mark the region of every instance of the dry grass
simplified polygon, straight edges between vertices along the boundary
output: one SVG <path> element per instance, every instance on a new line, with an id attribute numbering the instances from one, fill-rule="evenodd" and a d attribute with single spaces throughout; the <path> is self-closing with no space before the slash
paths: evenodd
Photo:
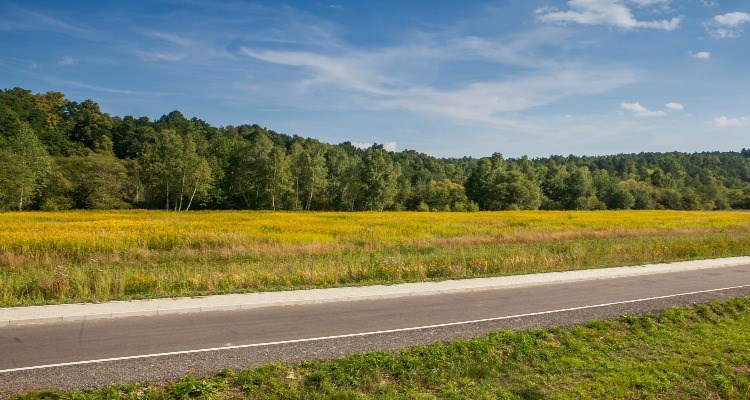
<path id="1" fill-rule="evenodd" d="M 750 254 L 750 212 L 609 211 L 603 212 L 550 212 L 538 211 L 463 213 L 329 213 L 245 212 L 78 211 L 54 213 L 0 213 L 0 305 L 17 305 L 234 292 L 471 277 L 611 266 Z"/>

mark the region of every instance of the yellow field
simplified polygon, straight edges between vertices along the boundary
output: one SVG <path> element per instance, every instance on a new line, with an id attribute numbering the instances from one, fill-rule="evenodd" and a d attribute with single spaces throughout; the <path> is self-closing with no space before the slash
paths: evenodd
<path id="1" fill-rule="evenodd" d="M 158 211 L 82 211 L 51 213 L 0 213 L 0 305 L 11 305 L 266 290 L 499 275 L 750 254 L 750 212 L 611 211 L 589 212 L 555 212 L 535 211 L 463 213 L 429 213 L 397 212 L 375 213 L 204 212 L 179 213 Z"/>

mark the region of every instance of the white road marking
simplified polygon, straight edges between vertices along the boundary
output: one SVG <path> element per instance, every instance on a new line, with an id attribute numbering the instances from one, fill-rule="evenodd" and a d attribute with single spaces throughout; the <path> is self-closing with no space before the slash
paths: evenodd
<path id="1" fill-rule="evenodd" d="M 537 312 L 464 321 L 395 329 L 359 333 L 289 340 L 252 344 L 227 346 L 211 348 L 139 355 L 80 361 L 34 366 L 0 370 L 0 373 L 5 373 L 61 367 L 129 360 L 191 354 L 227 350 L 290 344 L 357 337 L 412 331 L 487 322 L 573 311 L 633 303 L 706 293 L 737 289 L 750 287 L 749 285 L 736 286 L 652 297 L 568 308 Z"/>

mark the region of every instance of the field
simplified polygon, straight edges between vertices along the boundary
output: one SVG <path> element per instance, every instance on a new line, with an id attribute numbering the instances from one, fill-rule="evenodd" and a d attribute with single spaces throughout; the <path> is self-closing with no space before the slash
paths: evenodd
<path id="1" fill-rule="evenodd" d="M 218 376 L 202 379 L 187 377 L 168 385 L 133 384 L 79 393 L 43 392 L 21 396 L 16 400 L 67 399 L 184 399 L 189 398 L 212 399 L 433 399 L 638 399 L 649 398 L 672 399 L 747 399 L 750 386 L 750 298 L 740 298 L 724 302 L 670 309 L 659 315 L 638 317 L 623 316 L 618 321 L 595 321 L 576 327 L 516 332 L 500 331 L 485 337 L 416 347 L 396 353 L 375 352 L 357 355 L 330 362 L 310 362 L 297 365 L 272 365 L 236 372 L 226 371 Z"/>
<path id="2" fill-rule="evenodd" d="M 261 291 L 503 275 L 614 266 L 730 256 L 750 255 L 750 212 L 609 211 L 595 212 L 550 212 L 538 211 L 459 213 L 388 212 L 384 213 L 199 212 L 181 213 L 157 211 L 80 211 L 51 213 L 31 212 L 0 214 L 0 306 L 9 306 L 254 291 Z"/>

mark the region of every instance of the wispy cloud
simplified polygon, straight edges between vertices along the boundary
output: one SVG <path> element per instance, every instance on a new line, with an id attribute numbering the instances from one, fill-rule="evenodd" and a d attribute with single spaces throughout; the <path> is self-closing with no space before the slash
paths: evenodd
<path id="1" fill-rule="evenodd" d="M 677 29 L 681 21 L 681 16 L 668 19 L 645 21 L 637 19 L 628 3 L 643 7 L 648 6 L 669 4 L 669 0 L 569 0 L 568 4 L 569 10 L 561 11 L 548 7 L 536 9 L 538 21 L 563 24 L 568 23 L 574 23 L 586 25 L 599 25 L 612 26 L 627 29 L 645 28 L 669 31 Z"/>
<path id="2" fill-rule="evenodd" d="M 136 50 L 134 52 L 137 57 L 144 61 L 159 61 L 174 62 L 183 60 L 187 56 L 183 53 L 178 53 L 160 52 L 152 51 L 154 52 Z"/>
<path id="3" fill-rule="evenodd" d="M 74 36 L 88 36 L 91 32 L 85 28 L 48 15 L 14 6 L 0 7 L 4 16 L 0 18 L 0 30 L 4 31 L 21 30 L 30 30 L 54 32 L 66 34 Z"/>
<path id="4" fill-rule="evenodd" d="M 377 72 L 376 59 L 370 55 L 362 53 L 352 53 L 341 56 L 331 56 L 301 51 L 256 51 L 242 46 L 241 51 L 246 55 L 256 59 L 271 63 L 290 66 L 303 67 L 309 70 L 311 77 L 300 82 L 304 86 L 327 84 L 331 84 L 351 90 L 359 91 L 371 94 L 378 94 L 387 95 L 389 90 L 383 89 L 382 85 L 389 83 L 388 78 Z M 367 62 L 369 60 L 374 62 L 372 64 Z"/>
<path id="5" fill-rule="evenodd" d="M 735 38 L 740 36 L 742 32 L 741 26 L 750 21 L 750 13 L 742 12 L 732 12 L 727 14 L 718 15 L 708 21 L 705 25 L 707 32 L 713 37 L 717 39 L 731 38 Z"/>
<path id="6" fill-rule="evenodd" d="M 636 116 L 649 117 L 656 117 L 665 116 L 666 112 L 662 110 L 657 111 L 653 111 L 643 106 L 638 102 L 631 103 L 627 102 L 622 102 L 620 105 L 621 108 L 625 110 L 630 111 Z"/>
<path id="7" fill-rule="evenodd" d="M 714 125 L 717 127 L 744 127 L 750 125 L 750 119 L 745 117 L 741 118 L 730 118 L 723 116 L 714 119 Z"/>
<path id="8" fill-rule="evenodd" d="M 504 45 L 474 36 L 455 37 L 444 41 L 433 38 L 421 44 L 389 47 L 368 51 L 357 49 L 346 49 L 335 54 L 323 54 L 306 51 L 255 50 L 247 47 L 240 48 L 242 53 L 256 60 L 297 68 L 302 73 L 294 83 L 301 96 L 315 94 L 317 101 L 325 101 L 326 93 L 337 102 L 348 95 L 350 106 L 368 110 L 406 110 L 414 113 L 445 118 L 462 123 L 479 123 L 499 127 L 527 130 L 529 126 L 511 115 L 573 96 L 601 93 L 635 81 L 637 74 L 627 69 L 609 66 L 600 68 L 552 61 L 531 62 L 534 58 L 528 55 L 533 48 L 555 42 L 563 35 L 540 35 L 540 39 L 530 41 L 510 40 Z M 420 77 L 418 71 L 406 71 L 405 65 L 426 64 L 432 67 L 455 60 L 478 60 L 494 63 L 522 67 L 526 70 L 516 76 L 487 78 L 459 85 L 441 86 Z"/>
<path id="9" fill-rule="evenodd" d="M 474 83 L 455 90 L 441 90 L 433 88 L 414 88 L 401 92 L 389 99 L 376 100 L 372 102 L 376 107 L 391 108 L 402 108 L 412 111 L 429 113 L 434 116 L 446 117 L 461 122 L 479 122 L 500 127 L 519 129 L 527 128 L 526 124 L 520 123 L 510 114 L 524 111 L 572 96 L 602 93 L 617 87 L 634 81 L 635 76 L 627 71 L 600 71 L 589 69 L 572 70 L 535 74 L 524 77 L 516 77 L 508 81 Z"/>
<path id="10" fill-rule="evenodd" d="M 82 82 L 67 80 L 52 78 L 42 78 L 45 80 L 53 84 L 73 88 L 86 89 L 104 93 L 120 94 L 127 95 L 157 95 L 154 93 L 145 92 L 139 91 L 135 91 L 123 89 L 106 87 L 88 84 Z"/>
<path id="11" fill-rule="evenodd" d="M 661 117 L 666 116 L 668 112 L 675 111 L 683 111 L 684 107 L 682 104 L 674 102 L 670 102 L 666 104 L 664 110 L 651 110 L 642 105 L 638 102 L 623 102 L 619 105 L 621 109 L 632 112 L 635 116 L 642 117 Z"/>
<path id="12" fill-rule="evenodd" d="M 76 60 L 72 57 L 68 56 L 63 56 L 58 62 L 59 65 L 66 66 L 75 64 Z"/>
<path id="13" fill-rule="evenodd" d="M 147 36 L 153 38 L 161 40 L 180 46 L 186 47 L 191 45 L 192 41 L 179 35 L 173 33 L 169 33 L 157 31 L 144 31 L 143 33 Z"/>

